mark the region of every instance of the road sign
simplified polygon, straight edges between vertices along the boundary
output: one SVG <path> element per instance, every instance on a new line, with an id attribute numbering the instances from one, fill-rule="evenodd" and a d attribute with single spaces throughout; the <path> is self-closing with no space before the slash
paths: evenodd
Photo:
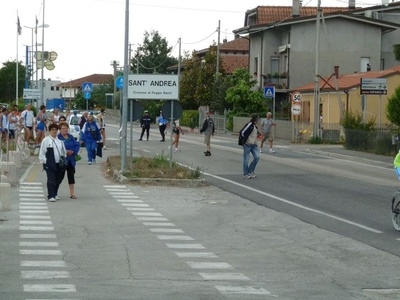
<path id="1" fill-rule="evenodd" d="M 84 96 L 85 99 L 90 99 L 91 97 L 91 93 L 89 92 L 84 92 L 83 96 Z"/>
<path id="2" fill-rule="evenodd" d="M 26 99 L 37 99 L 41 98 L 41 93 L 39 89 L 28 89 L 24 88 L 23 91 L 23 98 Z"/>
<path id="3" fill-rule="evenodd" d="M 360 94 L 365 95 L 365 94 L 386 95 L 387 93 L 387 78 L 361 78 L 360 81 Z"/>
<path id="4" fill-rule="evenodd" d="M 91 93 L 93 90 L 93 83 L 91 82 L 83 82 L 82 85 L 82 90 L 83 92 L 87 92 Z"/>
<path id="5" fill-rule="evenodd" d="M 292 95 L 292 102 L 297 104 L 301 102 L 301 93 L 299 92 L 294 92 Z"/>
<path id="6" fill-rule="evenodd" d="M 267 98 L 274 98 L 275 96 L 275 87 L 273 86 L 265 86 L 264 89 L 264 97 Z"/>
<path id="7" fill-rule="evenodd" d="M 128 78 L 128 98 L 131 99 L 161 100 L 175 100 L 179 98 L 179 80 L 178 75 L 150 74 L 131 74 Z"/>
<path id="8" fill-rule="evenodd" d="M 293 104 L 291 110 L 292 114 L 295 115 L 300 115 L 301 113 L 301 106 L 298 104 Z"/>
<path id="9" fill-rule="evenodd" d="M 120 76 L 116 78 L 115 85 L 120 89 L 124 88 L 123 87 L 123 76 Z"/>

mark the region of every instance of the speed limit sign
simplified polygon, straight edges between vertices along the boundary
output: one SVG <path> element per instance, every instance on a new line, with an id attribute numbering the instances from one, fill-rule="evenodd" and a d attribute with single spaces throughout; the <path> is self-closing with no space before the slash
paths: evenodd
<path id="1" fill-rule="evenodd" d="M 300 103 L 301 101 L 301 93 L 299 92 L 294 92 L 292 95 L 292 102 L 295 103 Z"/>

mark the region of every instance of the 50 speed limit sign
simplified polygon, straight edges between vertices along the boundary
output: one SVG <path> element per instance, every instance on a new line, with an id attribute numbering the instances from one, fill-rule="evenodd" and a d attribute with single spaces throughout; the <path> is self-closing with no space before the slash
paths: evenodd
<path id="1" fill-rule="evenodd" d="M 301 93 L 299 92 L 294 92 L 292 95 L 292 101 L 293 103 L 297 103 L 297 104 L 301 102 Z"/>

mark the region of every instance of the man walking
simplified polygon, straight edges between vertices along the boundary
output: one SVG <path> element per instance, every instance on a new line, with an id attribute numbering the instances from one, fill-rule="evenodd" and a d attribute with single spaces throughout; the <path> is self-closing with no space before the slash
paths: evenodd
<path id="1" fill-rule="evenodd" d="M 144 115 L 142 116 L 140 121 L 142 129 L 141 135 L 139 141 L 142 141 L 143 136 L 146 130 L 147 138 L 147 142 L 149 139 L 149 135 L 150 125 L 153 120 L 148 114 L 148 110 L 145 110 L 144 113 Z"/>
<path id="2" fill-rule="evenodd" d="M 258 114 L 253 114 L 250 121 L 247 123 L 239 133 L 241 137 L 243 149 L 243 178 L 245 179 L 256 178 L 255 169 L 257 164 L 259 160 L 259 154 L 258 150 L 257 141 L 258 130 L 257 125 L 259 118 Z M 253 156 L 253 159 L 249 166 L 249 160 L 250 152 Z"/>
<path id="3" fill-rule="evenodd" d="M 210 149 L 211 151 L 210 142 L 211 136 L 214 136 L 214 132 L 215 128 L 213 120 L 210 118 L 209 113 L 210 112 L 206 112 L 206 119 L 205 117 L 201 130 L 200 128 L 200 133 L 205 133 L 204 142 L 206 145 L 206 151 L 204 152 L 205 156 L 211 156 L 211 154 Z"/>
<path id="4" fill-rule="evenodd" d="M 159 129 L 162 139 L 161 138 L 160 142 L 165 142 L 165 133 L 168 121 L 168 120 L 163 117 L 162 111 L 160 111 L 160 114 L 157 120 L 157 122 L 159 125 Z"/>
<path id="5" fill-rule="evenodd" d="M 270 151 L 268 152 L 273 153 L 277 152 L 273 149 L 273 145 L 274 137 L 272 131 L 272 126 L 276 126 L 276 124 L 272 118 L 272 113 L 267 111 L 266 118 L 262 120 L 261 124 L 262 132 L 263 137 L 262 138 L 260 149 L 260 153 L 264 152 L 263 151 L 263 146 L 265 141 L 268 139 Z"/>

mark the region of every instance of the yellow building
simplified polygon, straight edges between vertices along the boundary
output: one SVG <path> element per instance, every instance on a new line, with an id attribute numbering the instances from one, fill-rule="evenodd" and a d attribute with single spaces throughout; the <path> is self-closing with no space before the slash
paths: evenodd
<path id="1" fill-rule="evenodd" d="M 340 75 L 339 72 L 339 67 L 335 67 L 335 73 L 319 80 L 320 95 L 318 120 L 321 124 L 320 128 L 329 129 L 338 129 L 340 120 L 340 102 L 344 112 L 360 113 L 368 121 L 375 117 L 375 126 L 385 127 L 390 123 L 387 119 L 385 111 L 388 100 L 394 93 L 395 89 L 400 85 L 400 65 L 389 69 L 378 71 L 372 71 Z M 291 89 L 290 93 L 300 92 L 301 98 L 299 103 L 301 110 L 299 115 L 292 115 L 292 120 L 303 124 L 311 129 L 314 122 L 315 110 L 314 89 L 315 83 L 313 82 Z M 361 95 L 361 78 L 371 78 L 373 82 L 386 81 L 381 79 L 386 79 L 387 83 L 387 95 L 381 95 L 371 94 L 365 95 Z M 338 89 L 337 93 L 335 87 L 334 77 L 336 77 Z M 365 90 L 366 85 L 363 84 Z"/>

